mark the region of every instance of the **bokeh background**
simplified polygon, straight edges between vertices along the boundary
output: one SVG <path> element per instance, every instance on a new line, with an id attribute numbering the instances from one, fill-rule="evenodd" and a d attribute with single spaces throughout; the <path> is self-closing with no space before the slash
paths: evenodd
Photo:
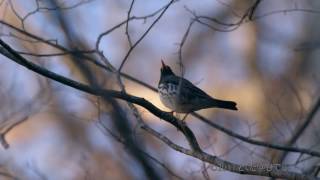
<path id="1" fill-rule="evenodd" d="M 176 74 L 182 75 L 212 96 L 237 102 L 239 112 L 217 109 L 206 109 L 198 112 L 206 118 L 244 136 L 273 143 L 284 144 L 289 140 L 298 126 L 304 121 L 312 106 L 319 97 L 320 74 L 319 47 L 319 32 L 320 2 L 316 0 L 263 0 L 255 12 L 253 21 L 244 20 L 240 25 L 224 26 L 217 23 L 208 22 L 215 30 L 197 22 L 192 25 L 186 40 L 181 48 L 182 40 L 194 15 L 213 17 L 225 23 L 235 23 L 240 21 L 241 17 L 255 1 L 226 0 L 203 1 L 181 0 L 173 3 L 142 41 L 132 51 L 121 71 L 153 87 L 157 87 L 160 75 L 161 58 L 167 64 L 171 66 Z M 42 77 L 0 55 L 0 127 L 9 145 L 8 149 L 0 148 L 0 157 L 1 179 L 145 179 L 144 174 L 124 146 L 107 131 L 116 131 L 111 122 L 110 107 L 104 105 L 99 98 L 87 94 Z M 26 58 L 55 72 L 81 82 L 89 82 L 76 64 L 85 62 L 94 73 L 95 81 L 105 88 L 120 90 L 116 75 L 96 66 L 82 58 L 75 58 L 54 47 L 15 30 L 14 27 L 42 38 L 42 40 L 65 47 L 70 50 L 84 51 L 100 62 L 104 62 L 94 51 L 99 49 L 114 67 L 118 68 L 130 47 L 126 33 L 126 25 L 121 26 L 102 38 L 97 49 L 98 36 L 127 19 L 131 0 L 49 1 L 0 0 L 0 37 Z M 259 177 L 241 175 L 217 169 L 213 166 L 175 151 L 139 128 L 135 117 L 125 102 L 119 101 L 126 112 L 135 136 L 144 141 L 143 149 L 161 163 L 151 162 L 164 179 L 216 179 L 263 179 Z M 192 116 L 188 116 L 186 122 L 195 133 L 201 145 L 205 151 L 227 160 L 241 164 L 270 164 L 277 160 L 279 151 L 245 143 L 205 124 Z M 177 129 L 151 114 L 145 109 L 138 107 L 144 121 L 176 143 L 188 147 L 187 143 Z M 285 167 L 298 172 L 310 172 L 319 162 L 319 158 L 290 153 L 283 163 Z M 294 145 L 314 150 L 319 150 L 319 116 L 315 116 L 310 124 Z M 161 109 L 168 111 L 161 103 L 157 93 L 134 81 L 122 78 L 124 84 L 128 93 L 147 99 Z M 166 5 L 169 1 L 159 0 L 148 1 L 136 0 L 132 8 L 131 15 L 137 17 L 149 15 Z M 132 42 L 136 42 L 160 14 L 154 16 L 130 21 L 128 29 Z M 178 58 L 180 50 L 183 58 Z M 17 123 L 12 129 L 7 129 Z"/>

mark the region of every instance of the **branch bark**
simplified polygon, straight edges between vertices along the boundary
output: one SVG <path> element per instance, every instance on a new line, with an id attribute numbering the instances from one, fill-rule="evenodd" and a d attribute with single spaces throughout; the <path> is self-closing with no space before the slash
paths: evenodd
<path id="1" fill-rule="evenodd" d="M 143 98 L 138 97 L 130 95 L 126 93 L 112 90 L 101 89 L 99 88 L 95 88 L 67 78 L 43 68 L 27 60 L 19 54 L 14 51 L 10 46 L 5 43 L 0 39 L 0 44 L 7 52 L 2 54 L 15 62 L 39 74 L 68 86 L 72 87 L 78 90 L 80 90 L 93 95 L 104 97 L 111 97 L 121 99 L 141 106 L 146 108 L 150 112 L 168 122 L 175 126 L 179 130 L 184 134 L 188 141 L 192 149 L 196 151 L 201 149 L 193 133 L 186 124 L 174 117 L 169 113 L 162 111 L 155 106 L 151 103 Z"/>
<path id="2" fill-rule="evenodd" d="M 142 126 L 145 130 L 152 134 L 164 142 L 172 148 L 187 155 L 194 157 L 198 159 L 212 164 L 225 170 L 241 174 L 255 175 L 271 177 L 277 178 L 296 179 L 319 179 L 312 176 L 301 174 L 295 172 L 287 171 L 272 167 L 262 167 L 236 164 L 228 161 L 223 160 L 215 156 L 209 154 L 202 151 L 193 133 L 186 124 L 180 121 L 173 116 L 169 113 L 162 111 L 155 106 L 151 103 L 142 98 L 130 95 L 126 93 L 110 90 L 95 88 L 89 86 L 73 80 L 60 75 L 43 68 L 27 60 L 19 54 L 15 52 L 12 48 L 0 39 L 0 45 L 4 48 L 0 49 L 0 53 L 4 55 L 13 61 L 43 76 L 59 82 L 63 84 L 93 95 L 104 97 L 121 99 L 141 106 L 143 107 L 153 114 L 171 124 L 181 131 L 184 135 L 188 141 L 192 150 L 187 149 L 178 145 L 174 143 L 169 139 L 163 135 L 157 132 L 145 125 Z"/>
<path id="3" fill-rule="evenodd" d="M 197 113 L 193 113 L 192 115 L 207 124 L 214 128 L 219 130 L 224 133 L 230 136 L 250 144 L 267 147 L 267 148 L 271 148 L 277 150 L 294 152 L 311 155 L 312 156 L 320 157 L 320 152 L 308 149 L 303 148 L 293 147 L 261 141 L 252 139 L 248 137 L 243 136 L 234 132 L 233 131 L 223 127 L 218 124 L 207 119 Z M 60 45 L 51 42 L 41 38 L 35 35 L 22 30 L 5 22 L 0 20 L 0 24 L 2 24 L 23 34 L 31 38 L 44 43 L 58 49 L 65 53 L 72 55 L 73 57 L 82 58 L 87 60 L 95 65 L 108 71 L 113 71 L 109 67 L 103 64 L 92 58 L 84 53 L 75 53 Z M 156 92 L 157 90 L 156 88 L 146 83 L 127 74 L 120 71 L 120 75 L 127 79 L 145 87 L 151 90 Z M 107 33 L 103 34 L 100 38 L 116 29 L 117 25 L 116 26 L 107 31 Z M 11 57 L 11 55 L 4 50 L 1 52 Z M 125 22 L 120 23 L 121 25 L 125 24 L 126 20 Z M 140 17 L 136 19 L 143 18 Z"/>

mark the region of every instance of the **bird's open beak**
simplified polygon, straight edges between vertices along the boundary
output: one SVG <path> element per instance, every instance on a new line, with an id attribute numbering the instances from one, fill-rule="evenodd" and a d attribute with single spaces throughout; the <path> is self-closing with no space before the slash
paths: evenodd
<path id="1" fill-rule="evenodd" d="M 166 66 L 164 62 L 163 61 L 162 59 L 161 61 L 162 65 L 162 69 L 163 68 Z"/>

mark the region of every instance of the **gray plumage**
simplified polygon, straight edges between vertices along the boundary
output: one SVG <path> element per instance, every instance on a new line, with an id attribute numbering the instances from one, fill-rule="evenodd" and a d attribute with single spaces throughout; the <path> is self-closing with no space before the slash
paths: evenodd
<path id="1" fill-rule="evenodd" d="M 175 112 L 182 113 L 188 113 L 202 109 L 215 107 L 218 108 L 223 108 L 233 110 L 237 110 L 235 102 L 230 101 L 226 101 L 213 98 L 187 80 L 174 74 L 169 66 L 165 65 L 162 60 L 161 76 L 159 83 L 158 88 L 160 99 L 164 105 L 170 109 Z"/>

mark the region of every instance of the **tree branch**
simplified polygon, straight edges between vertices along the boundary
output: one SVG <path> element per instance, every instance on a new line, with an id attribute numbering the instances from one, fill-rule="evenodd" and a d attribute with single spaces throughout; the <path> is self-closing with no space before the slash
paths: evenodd
<path id="1" fill-rule="evenodd" d="M 122 69 L 129 56 L 133 50 L 143 39 L 149 32 L 154 26 L 161 18 L 167 10 L 176 0 L 171 0 L 165 7 L 161 13 L 154 21 L 149 27 L 137 41 L 132 45 L 122 61 L 120 66 L 118 70 L 120 73 Z"/>
<path id="2" fill-rule="evenodd" d="M 303 133 L 305 130 L 310 124 L 320 107 L 320 98 L 318 98 L 316 102 L 313 106 L 311 110 L 308 114 L 305 120 L 301 125 L 297 126 L 294 132 L 294 133 L 290 139 L 286 144 L 286 146 L 291 147 L 295 144 L 298 139 Z M 277 160 L 281 163 L 284 160 L 286 156 L 289 152 L 284 151 L 280 156 L 279 160 Z"/>
<path id="3" fill-rule="evenodd" d="M 318 179 L 318 178 L 289 171 L 281 170 L 281 165 L 279 164 L 275 164 L 267 166 L 259 166 L 241 165 L 226 161 L 216 156 L 213 156 L 204 152 L 192 151 L 191 151 L 180 146 L 174 143 L 169 139 L 165 136 L 152 129 L 147 126 L 145 126 L 141 127 L 163 142 L 175 150 L 187 155 L 191 156 L 208 163 L 213 164 L 221 169 L 241 174 L 255 175 L 271 177 L 288 179 L 301 180 Z"/>
<path id="4" fill-rule="evenodd" d="M 262 176 L 266 176 L 270 177 L 292 179 L 317 179 L 317 178 L 293 172 L 283 170 L 272 167 L 260 167 L 256 166 L 240 165 L 227 161 L 221 159 L 215 156 L 213 156 L 202 151 L 193 133 L 186 124 L 180 121 L 173 116 L 169 113 L 162 111 L 149 102 L 142 98 L 134 96 L 121 92 L 116 91 L 97 88 L 93 88 L 89 86 L 57 74 L 41 67 L 27 60 L 23 57 L 17 53 L 8 45 L 0 39 L 0 44 L 3 48 L 0 52 L 11 60 L 33 71 L 46 77 L 66 85 L 74 88 L 97 96 L 117 98 L 139 105 L 143 107 L 153 114 L 171 124 L 181 131 L 187 139 L 192 150 L 187 149 L 180 146 L 174 143 L 164 136 L 150 128 L 148 128 L 144 123 L 143 128 L 155 136 L 160 139 L 172 148 L 187 155 L 192 156 L 203 161 L 213 164 L 223 169 L 241 174 L 257 175 Z M 5 49 L 7 53 L 3 53 L 3 49 Z"/>
<path id="5" fill-rule="evenodd" d="M 253 145 L 262 146 L 273 149 L 278 150 L 294 152 L 298 152 L 304 154 L 308 154 L 312 156 L 320 157 L 320 152 L 308 149 L 295 147 L 291 147 L 283 145 L 276 144 L 252 139 L 241 135 L 221 126 L 218 124 L 209 120 L 197 113 L 193 113 L 192 115 L 212 127 L 217 129 L 226 134 L 230 136 Z M 68 50 L 67 48 L 57 44 L 53 43 L 35 35 L 22 30 L 12 25 L 0 20 L 0 23 L 21 33 L 36 40 L 40 41 L 60 50 L 71 55 L 75 57 L 82 58 L 87 60 L 95 65 L 108 71 L 113 71 L 109 67 L 101 63 L 87 55 L 82 53 L 71 53 L 72 51 Z M 155 92 L 157 92 L 156 88 L 146 83 L 127 74 L 120 71 L 120 75 L 131 81 L 143 86 Z M 117 25 L 116 26 L 107 31 L 106 35 L 107 34 L 116 29 Z M 126 20 L 120 24 L 125 24 Z M 146 16 L 148 17 L 153 15 L 153 14 Z M 1 52 L 6 54 L 6 51 Z M 139 17 L 140 19 L 144 17 Z M 103 36 L 99 37 L 102 38 Z M 162 8 L 157 11 L 162 9 Z"/>
<path id="6" fill-rule="evenodd" d="M 33 71 L 46 77 L 54 80 L 63 84 L 85 92 L 93 95 L 105 97 L 111 97 L 121 99 L 144 107 L 150 112 L 173 125 L 183 133 L 187 139 L 190 145 L 193 150 L 197 151 L 201 150 L 199 145 L 192 131 L 188 128 L 186 124 L 180 121 L 169 113 L 162 111 L 155 106 L 151 103 L 143 98 L 138 97 L 127 94 L 122 92 L 111 90 L 101 89 L 97 88 L 93 88 L 89 86 L 65 77 L 50 71 L 39 66 L 27 60 L 23 57 L 17 53 L 8 45 L 0 39 L 0 45 L 8 52 L 2 54 L 19 64 Z"/>

